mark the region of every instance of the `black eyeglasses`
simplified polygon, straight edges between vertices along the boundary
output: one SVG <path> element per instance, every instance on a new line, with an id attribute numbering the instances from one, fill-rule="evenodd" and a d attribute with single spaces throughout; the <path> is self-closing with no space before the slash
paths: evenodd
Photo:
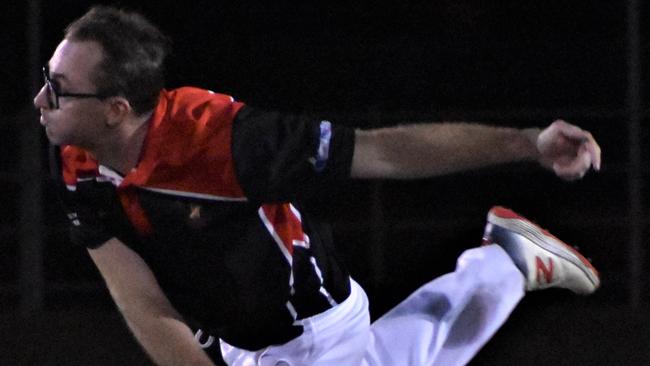
<path id="1" fill-rule="evenodd" d="M 54 109 L 59 109 L 59 98 L 63 97 L 80 98 L 91 98 L 104 99 L 110 96 L 101 94 L 79 93 L 68 93 L 62 92 L 58 90 L 58 86 L 51 80 L 49 73 L 49 68 L 46 64 L 42 69 L 44 81 L 46 88 L 46 93 L 48 101 L 49 108 Z"/>

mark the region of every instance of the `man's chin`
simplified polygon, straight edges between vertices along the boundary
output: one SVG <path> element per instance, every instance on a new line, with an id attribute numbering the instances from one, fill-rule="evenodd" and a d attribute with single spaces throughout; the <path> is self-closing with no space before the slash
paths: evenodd
<path id="1" fill-rule="evenodd" d="M 61 145 L 65 145 L 66 143 L 59 137 L 54 134 L 50 129 L 46 127 L 45 129 L 45 133 L 48 140 L 50 144 L 59 146 Z"/>

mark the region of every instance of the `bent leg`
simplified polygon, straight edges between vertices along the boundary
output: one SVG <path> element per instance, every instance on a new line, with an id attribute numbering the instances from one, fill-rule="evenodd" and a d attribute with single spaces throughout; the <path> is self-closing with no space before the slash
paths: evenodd
<path id="1" fill-rule="evenodd" d="M 458 260 L 456 270 L 426 284 L 417 290 L 401 303 L 371 325 L 371 338 L 364 360 L 364 365 L 372 366 L 387 365 L 463 365 L 469 362 L 472 358 L 506 320 L 524 294 L 524 278 L 505 251 L 497 245 L 490 245 L 465 251 Z"/>

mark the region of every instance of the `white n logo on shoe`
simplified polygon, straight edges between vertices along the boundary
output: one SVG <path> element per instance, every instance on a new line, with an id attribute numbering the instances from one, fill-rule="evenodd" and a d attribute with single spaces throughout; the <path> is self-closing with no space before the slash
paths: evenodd
<path id="1" fill-rule="evenodd" d="M 536 256 L 536 266 L 537 282 L 542 283 L 543 278 L 547 284 L 551 283 L 553 277 L 554 265 L 552 258 L 548 258 L 548 267 L 539 256 Z"/>

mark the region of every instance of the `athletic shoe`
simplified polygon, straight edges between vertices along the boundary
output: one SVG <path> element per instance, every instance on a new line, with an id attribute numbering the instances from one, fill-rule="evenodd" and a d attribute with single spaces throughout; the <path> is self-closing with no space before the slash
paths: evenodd
<path id="1" fill-rule="evenodd" d="M 599 274 L 587 259 L 576 250 L 538 226 L 507 208 L 496 206 L 489 211 L 483 240 L 484 244 L 498 244 L 507 252 L 526 279 L 526 289 L 530 291 L 553 287 L 566 288 L 576 293 L 585 295 L 593 293 L 600 285 Z"/>

